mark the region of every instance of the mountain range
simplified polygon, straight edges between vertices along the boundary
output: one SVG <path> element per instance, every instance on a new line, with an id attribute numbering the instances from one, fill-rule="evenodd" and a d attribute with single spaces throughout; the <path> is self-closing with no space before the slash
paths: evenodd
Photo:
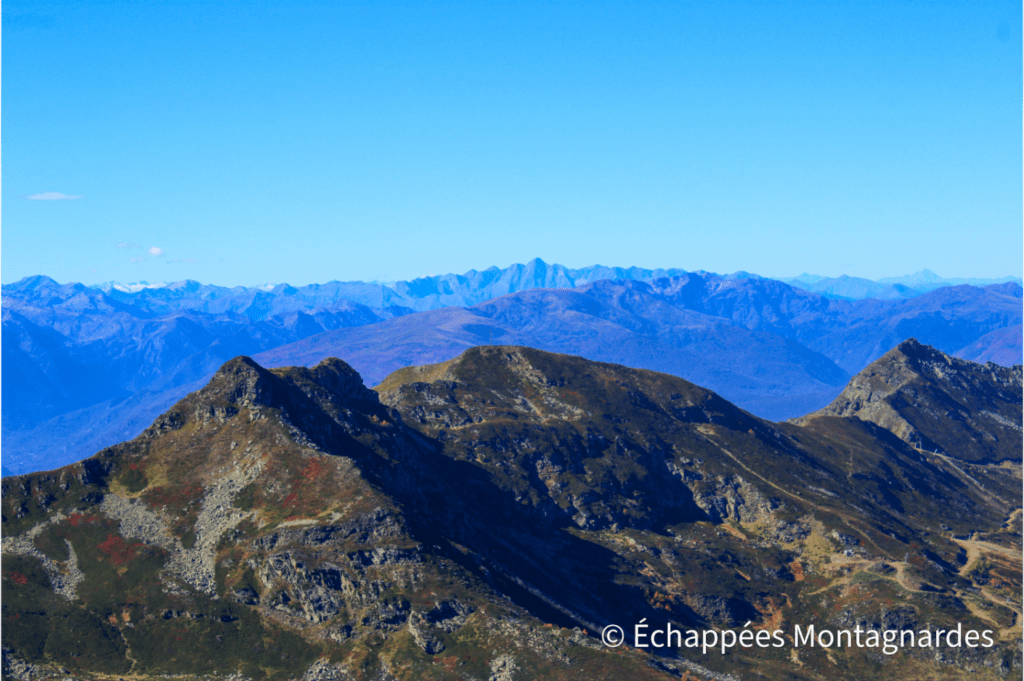
<path id="1" fill-rule="evenodd" d="M 944 278 L 926 269 L 911 275 L 883 278 L 876 281 L 863 278 L 844 275 L 837 277 L 824 277 L 819 275 L 803 274 L 797 277 L 781 279 L 791 285 L 832 298 L 855 300 L 867 298 L 887 299 L 910 298 L 942 287 L 962 285 L 984 286 L 1003 283 L 1024 283 L 1019 277 L 1006 277 L 999 279 L 961 278 Z"/>
<path id="2" fill-rule="evenodd" d="M 1021 673 L 1021 486 L 1022 368 L 965 362 L 911 338 L 872 362 L 822 411 L 794 422 L 772 423 L 746 412 L 714 392 L 672 375 L 510 345 L 473 347 L 442 363 L 398 369 L 370 391 L 349 364 L 331 357 L 314 366 L 267 369 L 246 356 L 226 362 L 202 388 L 173 405 L 137 437 L 58 470 L 2 479 L 2 630 L 5 679 L 211 678 L 335 681 L 588 679 L 815 680 L 1019 678 Z M 898 646 L 809 644 L 796 629 L 913 633 Z M 652 647 L 640 624 L 665 631 L 669 626 L 715 644 Z M 610 623 L 623 627 L 624 645 L 611 648 L 600 635 Z M 717 644 L 744 631 L 764 645 Z"/>
<path id="3" fill-rule="evenodd" d="M 140 284 L 123 285 L 112 282 L 94 287 L 110 296 L 145 310 L 161 313 L 184 309 L 208 312 L 240 312 L 255 320 L 288 311 L 318 309 L 346 301 L 373 308 L 400 307 L 421 311 L 453 306 L 468 306 L 510 293 L 539 288 L 570 288 L 605 279 L 647 281 L 686 274 L 685 270 L 609 267 L 598 265 L 574 270 L 536 258 L 525 264 L 515 264 L 503 269 L 492 266 L 482 271 L 472 270 L 463 274 L 445 274 L 389 283 L 352 281 L 293 287 L 286 284 L 270 284 L 260 287 L 221 287 L 186 281 L 173 284 Z M 752 276 L 742 272 L 728 276 L 745 277 Z"/>
<path id="4" fill-rule="evenodd" d="M 448 360 L 471 346 L 497 343 L 529 346 L 675 374 L 711 388 L 750 412 L 775 420 L 800 416 L 824 406 L 840 392 L 850 376 L 911 335 L 948 353 L 976 361 L 1011 365 L 1021 362 L 1021 287 L 1014 283 L 944 287 L 909 298 L 849 300 L 830 298 L 745 272 L 732 275 L 599 267 L 574 270 L 536 260 L 525 265 L 384 285 L 353 282 L 304 287 L 224 288 L 188 282 L 158 287 L 88 287 L 35 276 L 3 287 L 3 391 L 8 396 L 3 409 L 4 474 L 48 469 L 83 458 L 108 445 L 132 437 L 182 396 L 204 385 L 222 362 L 248 354 L 267 366 L 312 365 L 329 356 L 343 357 L 373 384 L 403 366 Z"/>
<path id="5" fill-rule="evenodd" d="M 471 270 L 462 274 L 444 274 L 391 282 L 336 281 L 297 287 L 286 284 L 268 284 L 256 287 L 222 287 L 189 280 L 169 284 L 141 282 L 129 284 L 111 282 L 91 287 L 140 309 L 160 313 L 182 310 L 243 313 L 254 320 L 294 310 L 315 310 L 348 301 L 374 308 L 403 307 L 419 311 L 455 306 L 465 307 L 511 293 L 539 288 L 573 288 L 603 280 L 628 280 L 649 282 L 656 279 L 687 275 L 687 271 L 678 268 L 658 269 L 611 267 L 599 265 L 575 269 L 536 258 L 525 264 L 514 264 L 504 269 L 493 266 L 481 271 Z M 943 278 L 927 269 L 911 275 L 873 280 L 845 275 L 834 277 L 806 274 L 780 281 L 831 298 L 857 300 L 866 298 L 889 299 L 914 297 L 942 287 L 961 285 L 985 286 L 1006 283 L 1024 284 L 1020 276 L 994 279 L 970 278 Z M 694 274 L 719 276 L 725 279 L 763 279 L 758 275 L 742 271 L 724 275 L 699 271 Z"/>

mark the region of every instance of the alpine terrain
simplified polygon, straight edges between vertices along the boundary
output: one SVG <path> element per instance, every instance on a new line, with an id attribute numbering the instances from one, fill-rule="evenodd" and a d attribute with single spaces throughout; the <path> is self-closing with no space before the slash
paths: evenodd
<path id="1" fill-rule="evenodd" d="M 972 363 L 909 339 L 874 360 L 824 409 L 795 421 L 771 423 L 680 377 L 512 345 L 474 347 L 443 363 L 399 368 L 371 391 L 352 367 L 332 357 L 314 366 L 266 369 L 245 356 L 230 359 L 204 386 L 173 405 L 137 437 L 58 470 L 2 478 L 2 631 L 4 679 L 451 679 L 493 681 L 548 679 L 1011 679 L 1021 677 L 1021 485 L 1022 367 Z M 858 632 L 864 646 L 806 639 L 809 626 L 817 632 Z M 625 643 L 614 648 L 600 637 L 612 623 L 622 627 Z M 876 642 L 891 631 L 912 633 L 893 651 Z M 655 647 L 651 632 L 682 631 L 669 646 Z"/>

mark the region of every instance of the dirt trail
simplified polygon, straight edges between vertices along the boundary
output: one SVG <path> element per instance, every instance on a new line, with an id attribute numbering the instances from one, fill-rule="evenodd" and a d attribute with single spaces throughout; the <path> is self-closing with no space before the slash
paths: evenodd
<path id="1" fill-rule="evenodd" d="M 878 562 L 877 560 L 849 557 L 834 553 L 827 567 L 832 570 L 843 568 L 850 568 L 849 573 L 836 578 L 826 586 L 809 593 L 808 595 L 815 595 L 836 587 L 850 584 L 858 572 L 870 572 L 866 569 Z M 934 594 L 937 589 L 933 586 L 931 590 L 916 588 L 904 571 L 911 564 L 903 562 L 888 562 L 895 569 L 895 574 L 869 573 L 879 578 L 895 582 L 904 590 L 909 592 Z"/>
<path id="2" fill-rule="evenodd" d="M 1004 528 L 1007 529 L 1011 528 L 1016 520 L 1018 520 L 1023 512 L 1024 512 L 1024 508 L 1017 508 L 1009 515 L 1007 519 L 1004 523 Z"/>
<path id="3" fill-rule="evenodd" d="M 957 543 L 967 550 L 969 557 L 972 551 L 980 552 L 984 551 L 1001 554 L 1015 561 L 1021 561 L 1023 555 L 1021 551 L 982 540 L 977 540 L 971 539 L 965 540 L 953 538 L 953 541 Z"/>
<path id="4" fill-rule="evenodd" d="M 966 577 L 969 571 L 980 558 L 982 554 L 981 549 L 977 546 L 975 542 L 966 540 L 957 540 L 952 540 L 965 549 L 967 555 L 963 566 L 958 572 L 959 576 Z"/>
<path id="5" fill-rule="evenodd" d="M 967 563 L 958 573 L 965 577 L 967 569 L 986 552 L 998 553 L 1017 562 L 1024 562 L 1022 552 L 981 540 L 962 540 L 950 538 L 967 551 Z M 862 525 L 857 520 L 835 510 L 822 508 L 808 499 L 794 494 L 780 487 L 747 466 L 720 443 L 712 439 L 714 434 L 701 430 L 706 438 L 750 474 L 784 494 L 822 512 L 840 516 L 853 528 Z M 830 561 L 830 567 L 850 567 L 850 573 L 839 577 L 826 586 L 807 595 L 813 595 L 851 583 L 853 576 L 876 561 L 834 554 Z M 999 630 L 1000 636 L 1006 639 L 1022 628 L 1024 616 L 1020 605 L 994 594 L 987 589 L 981 587 L 980 592 L 984 599 L 994 604 L 1010 608 L 1015 614 L 1015 622 L 1011 627 Z M 883 578 L 894 581 L 902 588 L 913 593 L 935 593 L 930 591 L 910 587 L 905 571 L 909 564 L 903 561 L 895 561 L 872 540 L 868 532 L 861 530 L 862 536 L 876 548 L 881 556 L 887 557 L 896 570 L 896 576 L 878 575 Z M 938 455 L 942 459 L 982 492 L 984 497 L 994 503 L 1002 501 L 985 492 L 984 487 L 947 457 Z M 956 595 L 963 600 L 973 614 L 997 627 L 996 622 L 976 605 L 970 605 L 965 593 L 957 589 Z M 1005 524 L 1008 528 L 1024 509 L 1019 508 L 1011 512 Z M 932 456 L 936 454 L 925 452 Z"/>
<path id="6" fill-rule="evenodd" d="M 957 595 L 962 599 L 972 613 L 990 623 L 999 630 L 1000 636 L 1005 639 L 1010 638 L 1020 631 L 1024 616 L 1021 605 L 1004 596 L 997 595 L 984 586 L 979 586 L 980 593 L 975 595 L 995 605 L 1008 608 L 1014 612 L 1014 622 L 1010 627 L 1000 628 L 996 622 L 965 593 L 958 591 Z M 986 553 L 997 554 L 1019 564 L 1024 562 L 1024 557 L 1020 551 L 982 540 L 952 538 L 967 552 L 966 562 L 959 572 L 961 576 L 966 578 L 977 563 Z M 1017 509 L 1008 517 L 1007 524 L 1012 523 L 1021 510 Z"/>
<path id="7" fill-rule="evenodd" d="M 990 624 L 995 629 L 999 630 L 1002 635 L 1002 630 L 1000 630 L 997 622 L 989 615 L 987 611 L 977 605 L 973 599 L 965 598 L 961 598 L 968 610 L 976 617 Z"/>
<path id="8" fill-rule="evenodd" d="M 968 473 L 966 469 L 995 470 L 1009 470 L 1002 465 L 984 464 L 972 464 L 968 462 L 960 461 L 943 454 L 926 450 L 915 448 L 921 454 L 941 460 L 975 488 L 978 493 L 990 503 L 1003 506 L 1014 503 L 1014 499 L 1005 499 L 994 494 L 975 478 Z M 1011 522 L 1015 514 L 1020 514 L 1021 509 L 1017 509 L 1010 516 L 1007 523 Z M 1018 463 L 1017 474 L 1020 476 Z"/>
<path id="9" fill-rule="evenodd" d="M 838 516 L 844 519 L 850 528 L 856 531 L 877 550 L 880 555 L 889 557 L 887 552 L 878 546 L 872 539 L 869 532 L 863 528 L 862 522 L 835 509 L 821 507 L 808 499 L 793 493 L 777 485 L 750 468 L 734 455 L 720 443 L 711 439 L 714 434 L 701 429 L 702 433 L 709 442 L 714 445 L 731 458 L 740 466 L 749 473 L 770 486 L 789 497 L 826 514 Z"/>

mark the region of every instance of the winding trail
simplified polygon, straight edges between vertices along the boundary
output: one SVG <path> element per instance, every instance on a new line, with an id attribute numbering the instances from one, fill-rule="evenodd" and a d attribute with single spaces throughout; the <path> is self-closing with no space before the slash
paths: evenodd
<path id="1" fill-rule="evenodd" d="M 984 586 L 978 585 L 981 597 L 995 605 L 1008 608 L 1014 613 L 1014 622 L 1008 627 L 1002 628 L 982 609 L 972 602 L 971 596 L 958 591 L 957 595 L 962 599 L 973 614 L 992 623 L 999 631 L 1001 637 L 1007 638 L 1020 631 L 1024 622 L 1024 614 L 1021 603 L 1012 601 L 1008 597 L 997 595 Z M 967 553 L 966 563 L 959 571 L 960 576 L 967 578 L 977 561 L 983 559 L 986 554 L 995 554 L 1008 560 L 1015 565 L 1024 564 L 1024 554 L 1018 550 L 981 540 L 952 538 L 952 540 L 962 547 Z M 1012 523 L 1015 517 L 1022 512 L 1017 508 L 1009 517 L 1007 524 Z"/>

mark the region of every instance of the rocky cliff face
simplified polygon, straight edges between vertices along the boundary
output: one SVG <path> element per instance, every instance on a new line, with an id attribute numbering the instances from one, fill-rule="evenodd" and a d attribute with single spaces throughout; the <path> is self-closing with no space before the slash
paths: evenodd
<path id="1" fill-rule="evenodd" d="M 1020 675 L 1020 602 L 1019 467 L 956 464 L 922 453 L 880 426 L 855 418 L 823 416 L 801 425 L 766 423 L 708 391 L 678 378 L 524 348 L 477 348 L 445 364 L 401 370 L 371 392 L 348 365 L 332 358 L 315 367 L 266 370 L 243 356 L 225 364 L 206 387 L 176 404 L 139 437 L 70 467 L 3 480 L 3 637 L 5 678 L 131 678 L 418 679 L 876 678 L 902 674 L 955 678 L 970 669 L 981 679 Z M 861 650 L 735 650 L 728 655 L 604 648 L 595 635 L 607 623 L 630 627 L 643 620 L 694 628 L 789 628 L 798 624 L 937 627 L 953 622 L 998 632 L 993 649 L 914 651 L 887 659 Z"/>

